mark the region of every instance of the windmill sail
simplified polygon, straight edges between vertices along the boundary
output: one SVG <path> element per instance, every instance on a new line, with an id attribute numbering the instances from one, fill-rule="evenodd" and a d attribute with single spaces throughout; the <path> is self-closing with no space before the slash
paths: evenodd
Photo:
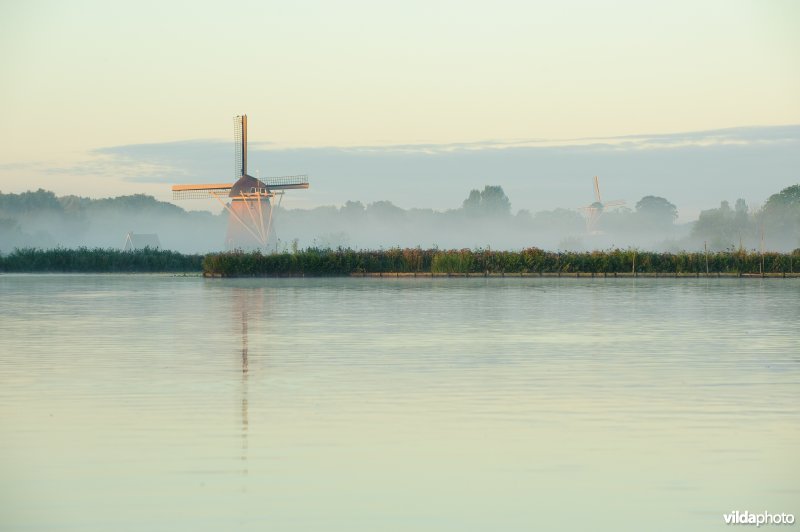
<path id="1" fill-rule="evenodd" d="M 273 211 L 270 199 L 282 194 L 285 189 L 309 189 L 308 177 L 304 175 L 283 176 L 258 179 L 247 174 L 247 115 L 236 115 L 234 119 L 234 183 L 172 185 L 173 199 L 198 199 L 213 198 L 221 203 L 229 215 L 229 220 L 226 244 L 229 249 L 267 248 L 277 239 L 272 223 Z"/>
<path id="2" fill-rule="evenodd" d="M 603 202 L 601 196 L 598 177 L 594 176 L 593 178 L 595 202 L 587 206 L 579 209 L 586 213 L 587 232 L 591 234 L 599 232 L 597 230 L 598 220 L 605 211 L 607 209 L 611 207 L 618 207 L 624 205 L 624 200 L 618 200 Z"/>
<path id="3" fill-rule="evenodd" d="M 237 179 L 247 175 L 247 115 L 238 115 L 234 117 L 235 169 L 233 178 Z"/>
<path id="4" fill-rule="evenodd" d="M 308 175 L 295 175 L 293 176 L 286 176 L 270 177 L 259 180 L 252 178 L 251 186 L 244 189 L 237 189 L 235 196 L 239 196 L 240 192 L 266 194 L 266 191 L 294 189 L 309 189 Z M 198 184 L 172 185 L 173 200 L 196 199 L 201 199 L 230 196 L 235 183 L 219 183 L 217 184 Z"/>

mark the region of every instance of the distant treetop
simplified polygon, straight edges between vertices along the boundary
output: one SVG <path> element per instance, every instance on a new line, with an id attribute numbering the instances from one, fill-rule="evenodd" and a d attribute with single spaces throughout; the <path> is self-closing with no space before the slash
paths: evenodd
<path id="1" fill-rule="evenodd" d="M 503 216 L 510 216 L 511 212 L 511 205 L 510 201 L 504 192 L 501 186 L 494 186 L 486 185 L 483 191 L 478 191 L 476 188 L 471 191 L 468 197 L 463 203 L 462 208 L 467 215 L 472 217 L 483 216 L 490 216 L 494 217 Z"/>

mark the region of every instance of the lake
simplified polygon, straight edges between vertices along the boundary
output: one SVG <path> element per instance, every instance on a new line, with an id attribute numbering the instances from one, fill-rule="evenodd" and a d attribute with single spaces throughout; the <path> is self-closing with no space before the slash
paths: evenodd
<path id="1" fill-rule="evenodd" d="M 0 530 L 204 530 L 337 531 L 724 530 L 723 514 L 733 511 L 800 512 L 800 279 L 369 279 L 209 279 L 155 275 L 0 275 Z"/>

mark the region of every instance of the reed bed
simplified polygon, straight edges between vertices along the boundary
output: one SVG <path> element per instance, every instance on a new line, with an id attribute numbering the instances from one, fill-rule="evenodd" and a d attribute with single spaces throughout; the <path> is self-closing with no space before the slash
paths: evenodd
<path id="1" fill-rule="evenodd" d="M 130 251 L 96 248 L 58 249 L 18 249 L 6 255 L 0 255 L 0 272 L 55 272 L 118 273 L 152 272 L 203 273 L 213 276 L 232 277 L 261 276 L 337 276 L 365 273 L 494 274 L 542 273 L 589 274 L 637 273 L 646 274 L 766 274 L 797 273 L 800 269 L 800 249 L 787 253 L 732 250 L 717 252 L 684 252 L 674 253 L 650 252 L 633 249 L 616 249 L 588 252 L 555 252 L 532 248 L 517 251 L 471 250 L 407 249 L 365 250 L 312 248 L 292 253 L 264 254 L 257 252 L 230 252 L 201 255 L 189 255 L 167 250 L 149 249 Z"/>
<path id="2" fill-rule="evenodd" d="M 800 249 L 790 253 L 760 252 L 741 250 L 733 250 L 717 252 L 681 252 L 677 253 L 647 252 L 634 249 L 616 249 L 588 252 L 554 252 L 531 248 L 515 251 L 472 250 L 404 249 L 397 248 L 377 251 L 360 251 L 349 249 L 329 250 L 313 248 L 293 253 L 269 254 L 236 252 L 207 254 L 202 263 L 204 274 L 227 277 L 246 276 L 287 276 L 294 275 L 327 276 L 374 273 L 494 274 L 535 273 L 622 273 L 664 274 L 721 273 L 730 274 L 795 273 L 800 267 Z"/>
<path id="3" fill-rule="evenodd" d="M 0 255 L 0 272 L 53 273 L 57 272 L 80 273 L 142 273 L 147 272 L 198 273 L 202 271 L 203 255 L 187 255 L 172 251 L 148 248 L 132 251 L 124 251 L 116 249 L 88 248 L 66 249 L 61 248 L 51 249 L 16 249 L 7 255 Z"/>

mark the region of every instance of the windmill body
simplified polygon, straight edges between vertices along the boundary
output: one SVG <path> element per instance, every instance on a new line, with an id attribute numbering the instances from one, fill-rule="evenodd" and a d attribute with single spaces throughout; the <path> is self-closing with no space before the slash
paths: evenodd
<path id="1" fill-rule="evenodd" d="M 228 213 L 228 226 L 225 245 L 227 249 L 270 249 L 277 242 L 273 221 L 273 203 L 277 196 L 279 204 L 285 189 L 308 189 L 308 176 L 302 175 L 287 176 L 258 179 L 247 174 L 247 115 L 234 116 L 235 162 L 235 182 L 231 183 L 172 185 L 173 199 L 191 199 L 214 198 L 222 204 Z"/>
<path id="2" fill-rule="evenodd" d="M 586 215 L 587 229 L 588 234 L 598 234 L 599 232 L 597 228 L 599 219 L 606 210 L 613 207 L 620 207 L 626 203 L 622 200 L 616 200 L 603 202 L 600 191 L 598 177 L 594 176 L 593 180 L 594 184 L 594 188 L 595 202 L 587 206 L 580 209 Z"/>

